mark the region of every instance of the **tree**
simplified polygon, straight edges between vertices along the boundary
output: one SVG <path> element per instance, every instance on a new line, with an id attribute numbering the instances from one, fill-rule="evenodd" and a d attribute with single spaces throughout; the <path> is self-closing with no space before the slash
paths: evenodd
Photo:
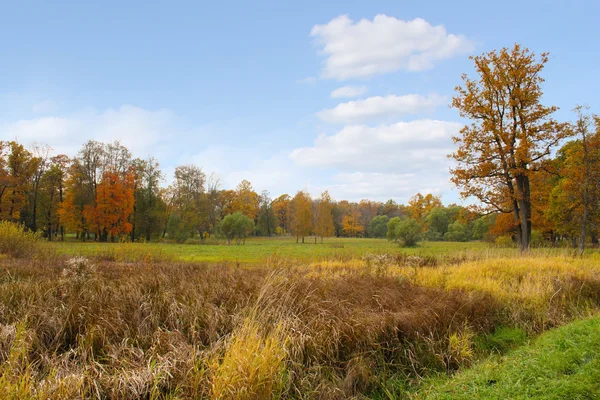
<path id="1" fill-rule="evenodd" d="M 393 234 L 395 241 L 401 241 L 404 246 L 414 246 L 418 243 L 421 238 L 422 232 L 422 226 L 417 220 L 410 218 L 406 217 L 401 219 L 395 224 L 395 228 Z"/>
<path id="2" fill-rule="evenodd" d="M 359 233 L 363 233 L 364 227 L 361 223 L 361 214 L 356 204 L 353 205 L 350 210 L 350 213 L 343 217 L 343 230 L 345 234 L 351 237 L 357 237 Z"/>
<path id="3" fill-rule="evenodd" d="M 225 216 L 220 224 L 221 231 L 227 239 L 229 244 L 235 238 L 238 245 L 240 244 L 244 244 L 247 236 L 254 231 L 254 221 L 249 217 L 240 212 L 236 212 L 236 213 Z"/>
<path id="4" fill-rule="evenodd" d="M 476 80 L 463 75 L 463 86 L 458 86 L 452 105 L 459 110 L 460 116 L 474 121 L 461 129 L 459 136 L 453 138 L 459 149 L 450 156 L 459 164 L 451 170 L 453 183 L 460 188 L 462 197 L 474 196 L 489 210 L 513 214 L 521 251 L 528 249 L 531 235 L 531 222 L 530 175 L 539 169 L 542 162 L 559 142 L 569 134 L 564 125 L 556 122 L 550 117 L 558 108 L 542 106 L 541 101 L 542 94 L 541 85 L 543 81 L 541 73 L 548 59 L 547 53 L 542 53 L 539 61 L 534 54 L 516 43 L 512 50 L 504 48 L 498 52 L 494 51 L 473 58 L 478 76 Z"/>
<path id="5" fill-rule="evenodd" d="M 202 229 L 204 222 L 203 218 L 207 215 L 203 211 L 205 207 L 205 192 L 206 176 L 200 167 L 193 165 L 182 165 L 175 168 L 175 180 L 173 184 L 174 208 L 173 213 L 177 214 L 179 223 L 178 227 L 172 226 L 172 228 L 181 231 L 177 235 L 179 241 L 184 240 L 184 237 L 193 237 L 196 233 L 202 237 Z"/>
<path id="6" fill-rule="evenodd" d="M 396 229 L 402 220 L 402 217 L 394 217 L 390 219 L 389 220 L 387 224 L 387 232 L 386 237 L 387 235 L 388 240 L 392 241 L 397 242 Z"/>
<path id="7" fill-rule="evenodd" d="M 0 218 L 5 220 L 18 221 L 22 219 L 21 214 L 27 204 L 28 195 L 31 185 L 31 179 L 38 167 L 39 160 L 20 144 L 15 141 L 9 142 L 0 142 L 0 146 L 2 149 L 2 159 L 0 162 Z"/>
<path id="8" fill-rule="evenodd" d="M 51 158 L 49 166 L 40 179 L 39 190 L 40 221 L 45 228 L 45 235 L 50 242 L 55 234 L 61 233 L 61 240 L 64 240 L 64 228 L 59 213 L 63 200 L 64 183 L 68 158 L 62 154 Z"/>
<path id="9" fill-rule="evenodd" d="M 368 226 L 372 219 L 377 215 L 380 204 L 376 202 L 364 199 L 359 202 L 357 208 L 360 215 L 359 223 L 363 227 L 363 231 L 365 230 L 364 228 Z M 367 237 L 369 236 L 368 229 L 365 232 Z"/>
<path id="10" fill-rule="evenodd" d="M 382 238 L 386 237 L 387 231 L 387 226 L 389 219 L 387 215 L 380 215 L 373 218 L 370 222 L 368 226 L 367 230 L 369 237 Z"/>
<path id="11" fill-rule="evenodd" d="M 580 227 L 579 254 L 582 255 L 584 251 L 588 225 L 593 205 L 596 205 L 595 209 L 597 210 L 599 200 L 598 191 L 599 187 L 600 171 L 599 165 L 600 161 L 600 117 L 596 116 L 595 117 L 597 135 L 591 135 L 592 116 L 584 113 L 584 107 L 579 106 L 574 109 L 577 114 L 577 120 L 574 125 L 573 129 L 579 137 L 580 145 L 574 148 L 581 150 L 571 155 L 572 163 L 576 167 L 570 173 L 570 178 L 578 183 L 579 190 L 581 194 L 581 201 L 583 210 L 580 223 Z"/>
<path id="12" fill-rule="evenodd" d="M 341 200 L 334 205 L 332 212 L 334 221 L 335 236 L 340 237 L 344 231 L 344 218 L 350 214 L 352 206 L 347 200 Z"/>
<path id="13" fill-rule="evenodd" d="M 428 213 L 425 219 L 427 225 L 427 229 L 426 236 L 428 240 L 441 240 L 444 236 L 447 231 L 449 226 L 451 222 L 451 218 L 450 214 L 446 208 L 442 207 L 436 207 Z"/>
<path id="14" fill-rule="evenodd" d="M 132 222 L 131 236 L 132 240 L 142 237 L 148 242 L 154 237 L 159 236 L 165 223 L 167 206 L 160 195 L 160 184 L 163 180 L 163 176 L 156 159 L 150 157 L 146 160 L 138 159 L 134 161 L 134 194 L 135 198 Z"/>
<path id="15" fill-rule="evenodd" d="M 284 194 L 273 200 L 272 204 L 273 210 L 278 220 L 279 228 L 281 234 L 287 234 L 289 230 L 290 226 L 290 203 L 291 199 L 289 195 Z"/>
<path id="16" fill-rule="evenodd" d="M 234 212 L 240 211 L 240 212 L 256 221 L 259 207 L 259 195 L 253 190 L 252 185 L 248 180 L 244 180 L 238 184 L 235 191 L 235 195 L 232 206 Z"/>
<path id="17" fill-rule="evenodd" d="M 277 226 L 279 222 L 275 214 L 273 207 L 273 203 L 270 197 L 269 192 L 265 190 L 262 193 L 259 199 L 258 229 L 261 234 L 268 236 L 270 236 L 274 233 Z"/>
<path id="18" fill-rule="evenodd" d="M 434 196 L 430 193 L 424 196 L 420 193 L 418 193 L 410 199 L 408 205 L 407 209 L 411 218 L 421 222 L 425 222 L 425 217 L 435 208 L 443 207 L 442 205 L 440 196 Z"/>
<path id="19" fill-rule="evenodd" d="M 334 232 L 334 224 L 332 211 L 333 209 L 333 203 L 329 194 L 328 191 L 322 193 L 317 205 L 315 229 L 315 234 L 321 237 L 321 243 L 323 243 L 323 238 L 333 236 Z"/>
<path id="20" fill-rule="evenodd" d="M 132 228 L 130 220 L 134 205 L 133 174 L 128 174 L 123 177 L 114 172 L 106 171 L 103 175 L 102 180 L 98 185 L 95 206 L 90 205 L 84 206 L 83 215 L 87 226 L 91 228 L 96 233 L 100 241 L 108 241 L 109 236 L 112 242 L 117 236 L 129 234 Z"/>
<path id="21" fill-rule="evenodd" d="M 600 124 L 599 118 L 585 113 L 583 106 L 575 109 L 578 118 L 571 128 L 577 134 L 577 140 L 570 141 L 560 149 L 557 155 L 556 162 L 559 178 L 550 195 L 549 205 L 546 211 L 548 219 L 553 222 L 557 232 L 571 238 L 573 246 L 577 246 L 576 239 L 579 238 L 579 253 L 582 254 L 585 248 L 586 237 L 591 233 L 592 238 L 597 235 L 600 212 Z M 595 120 L 595 133 L 592 129 L 592 120 Z"/>
<path id="22" fill-rule="evenodd" d="M 302 239 L 302 243 L 304 243 L 305 236 L 307 236 L 311 233 L 312 227 L 312 201 L 309 194 L 304 191 L 299 191 L 290 202 L 291 220 L 290 228 L 292 234 L 296 236 L 296 242 L 298 243 L 300 236 Z"/>
<path id="23" fill-rule="evenodd" d="M 33 144 L 32 154 L 36 167 L 31 178 L 31 187 L 29 191 L 30 196 L 29 203 L 30 214 L 27 226 L 34 232 L 38 230 L 38 212 L 40 185 L 42 178 L 50 165 L 50 156 L 51 148 L 48 146 L 41 146 L 37 144 Z"/>
<path id="24" fill-rule="evenodd" d="M 445 241 L 462 242 L 467 241 L 469 237 L 468 231 L 466 226 L 458 221 L 456 221 L 448 226 L 448 230 L 443 237 Z"/>

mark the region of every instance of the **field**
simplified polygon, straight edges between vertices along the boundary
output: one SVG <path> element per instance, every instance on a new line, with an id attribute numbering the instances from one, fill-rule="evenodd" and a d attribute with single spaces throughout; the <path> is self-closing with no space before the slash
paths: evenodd
<path id="1" fill-rule="evenodd" d="M 263 264 L 273 258 L 282 259 L 291 262 L 310 262 L 328 260 L 347 260 L 360 258 L 367 254 L 401 254 L 440 258 L 469 258 L 514 256 L 515 250 L 511 248 L 501 248 L 482 242 L 422 242 L 417 247 L 402 248 L 397 244 L 384 239 L 327 238 L 323 242 L 314 243 L 314 238 L 307 238 L 305 244 L 297 244 L 294 238 L 285 237 L 259 238 L 249 238 L 244 245 L 228 245 L 224 242 L 213 242 L 209 244 L 134 243 L 115 244 L 111 243 L 83 242 L 73 240 L 52 243 L 58 253 L 73 256 L 108 257 L 117 260 L 139 260 L 145 257 L 154 259 L 159 258 L 175 261 L 185 261 L 215 263 L 237 263 L 245 265 Z M 559 248 L 553 249 L 543 248 L 541 249 L 532 249 L 532 253 L 540 256 L 569 255 L 574 253 L 572 249 Z M 598 255 L 598 250 L 589 250 L 587 256 Z"/>
<path id="2" fill-rule="evenodd" d="M 455 398 L 464 392 L 464 398 L 505 398 L 539 393 L 542 399 L 569 392 L 598 394 L 597 381 L 588 377 L 597 364 L 598 319 L 574 322 L 595 316 L 600 308 L 600 264 L 596 250 L 577 258 L 567 249 L 536 249 L 522 257 L 515 249 L 495 248 L 483 243 L 427 243 L 406 250 L 384 240 L 358 239 L 329 239 L 323 244 L 297 244 L 291 238 L 251 239 L 245 245 L 45 243 L 21 236 L 3 249 L 7 253 L 0 260 L 0 394 L 13 399 L 54 399 L 77 398 L 114 399 L 240 399 Z M 512 392 L 510 388 L 520 383 L 532 389 Z M 527 379 L 519 381 L 521 370 Z"/>

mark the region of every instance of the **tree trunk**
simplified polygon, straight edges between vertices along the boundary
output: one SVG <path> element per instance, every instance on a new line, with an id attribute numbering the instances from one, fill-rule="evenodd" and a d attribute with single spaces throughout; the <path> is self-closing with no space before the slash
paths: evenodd
<path id="1" fill-rule="evenodd" d="M 530 194 L 529 177 L 527 176 L 521 175 L 516 178 L 517 183 L 518 207 L 518 214 L 520 218 L 519 223 L 520 227 L 519 231 L 520 235 L 519 242 L 520 251 L 523 253 L 529 250 L 531 235 L 531 209 Z"/>
<path id="2" fill-rule="evenodd" d="M 302 244 L 306 243 L 305 242 L 305 238 L 306 237 L 302 236 Z"/>

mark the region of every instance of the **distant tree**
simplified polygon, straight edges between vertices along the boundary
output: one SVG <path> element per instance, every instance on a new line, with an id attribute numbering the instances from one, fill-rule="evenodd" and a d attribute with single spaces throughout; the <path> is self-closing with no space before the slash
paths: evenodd
<path id="1" fill-rule="evenodd" d="M 176 167 L 175 172 L 175 179 L 173 184 L 174 206 L 174 212 L 179 214 L 180 228 L 188 237 L 192 237 L 196 234 L 202 236 L 206 215 L 203 211 L 205 210 L 206 198 L 205 194 L 206 176 L 200 167 L 193 165 L 185 165 Z"/>
<path id="2" fill-rule="evenodd" d="M 422 225 L 416 220 L 411 218 L 405 217 L 400 220 L 395 227 L 394 233 L 394 237 L 396 241 L 400 241 L 405 246 L 414 246 L 421 240 L 422 234 Z"/>
<path id="3" fill-rule="evenodd" d="M 363 230 L 368 238 L 369 234 L 368 229 L 364 229 L 368 226 L 372 219 L 377 216 L 380 207 L 380 203 L 372 201 L 366 199 L 362 199 L 359 203 L 357 207 L 358 211 L 360 214 L 359 222 L 363 229 Z"/>
<path id="4" fill-rule="evenodd" d="M 255 226 L 253 220 L 249 217 L 240 212 L 236 212 L 236 213 L 225 216 L 220 224 L 221 233 L 227 238 L 229 245 L 235 238 L 237 244 L 244 244 L 246 237 L 254 231 Z"/>
<path id="5" fill-rule="evenodd" d="M 541 168 L 544 160 L 551 154 L 554 147 L 570 134 L 565 125 L 558 123 L 551 118 L 557 108 L 541 105 L 543 79 L 541 73 L 548 59 L 548 54 L 542 53 L 539 61 L 533 53 L 516 44 L 512 49 L 503 48 L 498 52 L 494 51 L 473 58 L 478 77 L 474 80 L 463 75 L 464 85 L 456 88 L 456 93 L 452 105 L 459 110 L 461 116 L 474 122 L 463 128 L 454 140 L 458 145 L 457 151 L 451 155 L 458 164 L 451 170 L 452 180 L 460 189 L 463 197 L 473 196 L 485 205 L 487 209 L 513 215 L 517 236 L 521 251 L 528 249 L 530 241 L 532 212 L 530 178 L 533 173 Z"/>
<path id="6" fill-rule="evenodd" d="M 142 236 L 146 241 L 150 241 L 152 237 L 158 237 L 162 231 L 166 218 L 167 206 L 161 196 L 160 187 L 163 177 L 157 160 L 151 157 L 146 160 L 134 159 L 134 194 L 135 198 L 131 234 L 132 241 Z"/>
<path id="7" fill-rule="evenodd" d="M 291 217 L 290 213 L 290 203 L 291 199 L 289 195 L 284 194 L 273 200 L 272 205 L 274 213 L 278 219 L 279 231 L 282 234 L 287 234 L 290 229 L 290 221 Z"/>
<path id="8" fill-rule="evenodd" d="M 340 237 L 344 232 L 344 218 L 349 215 L 350 215 L 352 206 L 347 200 L 341 200 L 334 205 L 332 212 L 334 220 L 334 224 L 335 236 Z"/>
<path id="9" fill-rule="evenodd" d="M 0 165 L 0 218 L 12 221 L 22 221 L 21 215 L 27 205 L 29 190 L 31 186 L 31 180 L 33 176 L 38 169 L 39 159 L 35 158 L 24 146 L 15 141 L 9 142 L 0 142 L 2 154 Z"/>
<path id="10" fill-rule="evenodd" d="M 361 223 L 361 213 L 355 203 L 350 209 L 350 213 L 343 217 L 343 230 L 346 235 L 350 237 L 356 237 L 364 231 L 364 227 Z"/>
<path id="11" fill-rule="evenodd" d="M 258 229 L 259 233 L 262 235 L 270 236 L 274 234 L 279 222 L 275 214 L 273 207 L 273 203 L 270 197 L 269 192 L 265 190 L 262 193 L 259 199 Z"/>
<path id="12" fill-rule="evenodd" d="M 382 211 L 381 209 L 381 214 L 384 214 L 390 218 L 402 216 L 403 214 L 403 210 L 401 209 L 405 206 L 402 206 L 398 205 L 392 198 L 385 203 L 381 205 Z"/>
<path id="13" fill-rule="evenodd" d="M 476 240 L 480 240 L 485 238 L 488 233 L 496 215 L 492 214 L 487 216 L 483 216 L 477 219 L 473 224 L 472 235 L 472 239 Z"/>
<path id="14" fill-rule="evenodd" d="M 296 242 L 298 242 L 300 237 L 302 238 L 302 243 L 304 243 L 305 236 L 307 236 L 311 233 L 312 227 L 312 201 L 309 194 L 303 191 L 299 191 L 290 202 L 291 218 L 291 223 L 290 227 L 292 234 L 296 236 Z"/>
<path id="15" fill-rule="evenodd" d="M 396 229 L 402 220 L 402 218 L 400 217 L 394 217 L 390 219 L 389 220 L 387 224 L 387 231 L 386 235 L 388 239 L 388 240 L 396 242 L 398 241 L 398 239 L 396 235 Z"/>
<path id="16" fill-rule="evenodd" d="M 320 236 L 321 238 L 321 244 L 323 241 L 323 237 L 329 237 L 333 236 L 335 230 L 332 211 L 334 205 L 328 192 L 326 191 L 322 193 L 317 206 L 315 229 L 315 235 Z"/>
<path id="17" fill-rule="evenodd" d="M 448 231 L 448 227 L 451 221 L 451 216 L 447 209 L 443 207 L 436 207 L 430 211 L 427 215 L 425 219 L 427 226 L 426 238 L 431 241 L 440 240 L 444 237 L 444 234 Z"/>
<path id="18" fill-rule="evenodd" d="M 367 229 L 369 237 L 382 238 L 386 237 L 387 231 L 387 226 L 389 219 L 387 215 L 380 215 L 373 218 L 370 222 Z"/>
<path id="19" fill-rule="evenodd" d="M 410 199 L 408 205 L 407 209 L 411 218 L 423 223 L 425 222 L 425 218 L 434 208 L 438 208 L 442 207 L 441 200 L 439 196 L 433 196 L 432 194 L 428 194 L 424 196 L 420 193 L 418 193 Z"/>
<path id="20" fill-rule="evenodd" d="M 448 231 L 444 235 L 444 241 L 463 242 L 469 240 L 468 228 L 463 224 L 458 221 L 456 221 L 448 226 Z"/>
<path id="21" fill-rule="evenodd" d="M 252 185 L 249 181 L 244 180 L 238 184 L 235 191 L 235 195 L 232 206 L 234 212 L 240 212 L 254 220 L 256 220 L 259 209 L 259 195 L 253 190 Z"/>

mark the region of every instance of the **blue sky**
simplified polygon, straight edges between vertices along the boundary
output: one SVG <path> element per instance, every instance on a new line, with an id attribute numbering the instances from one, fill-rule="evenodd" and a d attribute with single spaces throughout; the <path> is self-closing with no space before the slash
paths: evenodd
<path id="1" fill-rule="evenodd" d="M 8 1 L 0 2 L 0 139 L 47 143 L 57 151 L 73 155 L 86 140 L 121 140 L 140 158 L 151 154 L 159 159 L 168 179 L 177 164 L 196 163 L 208 173 L 216 172 L 224 188 L 232 188 L 242 179 L 249 179 L 258 191 L 266 189 L 274 196 L 307 188 L 315 196 L 327 188 L 336 199 L 394 199 L 404 202 L 417 191 L 441 194 L 445 203 L 459 201 L 449 181 L 447 152 L 453 150 L 450 138 L 463 121 L 447 106 L 462 73 L 473 73 L 469 55 L 520 43 L 535 51 L 552 53 L 545 72 L 545 102 L 561 107 L 557 119 L 571 119 L 570 110 L 578 103 L 589 105 L 598 112 L 600 85 L 597 75 L 599 56 L 595 41 L 600 32 L 597 21 L 600 9 L 596 1 L 518 1 L 498 3 L 463 1 L 446 2 L 368 1 L 156 2 Z"/>

